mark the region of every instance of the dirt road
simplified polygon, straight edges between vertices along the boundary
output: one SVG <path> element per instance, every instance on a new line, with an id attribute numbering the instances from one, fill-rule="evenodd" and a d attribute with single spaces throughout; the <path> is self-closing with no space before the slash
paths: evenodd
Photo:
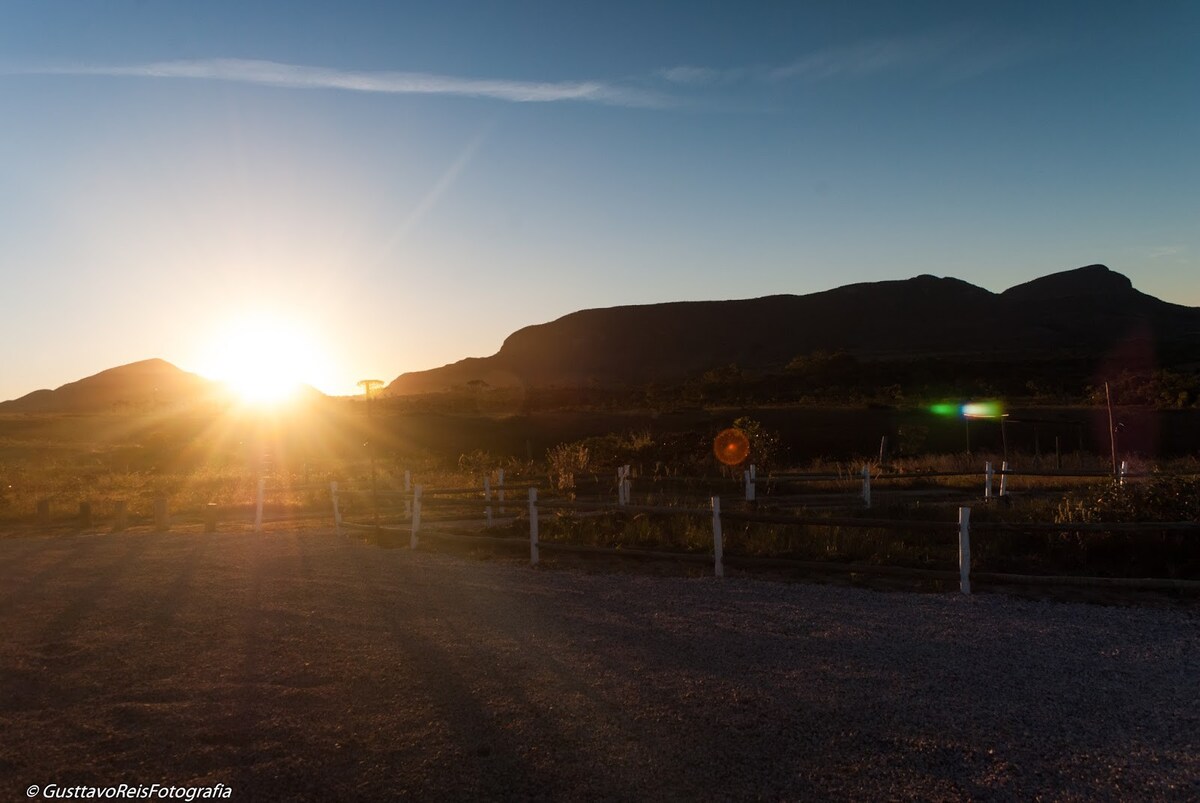
<path id="1" fill-rule="evenodd" d="M 30 784 L 228 786 L 234 800 L 474 799 L 1035 799 L 1200 799 L 1200 620 L 1195 611 L 1111 608 L 978 596 L 902 594 L 752 580 L 589 574 L 378 548 L 321 532 L 263 534 L 138 534 L 8 538 L 0 541 L 0 800 L 23 800 Z"/>

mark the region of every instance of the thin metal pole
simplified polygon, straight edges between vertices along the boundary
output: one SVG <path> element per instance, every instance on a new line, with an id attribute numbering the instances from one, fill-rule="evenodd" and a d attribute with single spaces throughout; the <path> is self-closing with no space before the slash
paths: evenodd
<path id="1" fill-rule="evenodd" d="M 715 496 L 711 498 L 713 522 L 714 554 L 714 572 L 716 577 L 724 577 L 723 554 L 723 537 L 721 520 L 720 515 L 720 498 Z"/>
<path id="2" fill-rule="evenodd" d="M 1108 419 L 1108 425 L 1110 437 L 1111 465 L 1113 477 L 1116 477 L 1118 473 L 1116 432 L 1113 415 L 1112 402 L 1109 384 L 1106 380 L 1105 385 L 1106 400 Z"/>
<path id="3" fill-rule="evenodd" d="M 540 562 L 538 542 L 539 535 L 538 524 L 537 497 L 537 487 L 530 487 L 528 491 L 528 499 L 530 523 L 530 554 L 531 566 L 536 566 Z"/>
<path id="4" fill-rule="evenodd" d="M 959 507 L 959 558 L 960 580 L 960 592 L 969 596 L 971 592 L 970 581 L 970 517 L 971 507 Z"/>

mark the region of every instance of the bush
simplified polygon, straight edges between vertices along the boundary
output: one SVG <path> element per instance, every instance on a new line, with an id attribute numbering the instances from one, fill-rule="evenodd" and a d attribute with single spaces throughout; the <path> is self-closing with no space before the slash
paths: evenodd
<path id="1" fill-rule="evenodd" d="M 1124 485 L 1112 483 L 1094 487 L 1086 491 L 1068 493 L 1059 504 L 1056 516 L 1057 523 L 1084 522 L 1172 522 L 1200 520 L 1200 479 L 1168 476 L 1157 476 L 1144 483 L 1130 482 Z"/>
<path id="2" fill-rule="evenodd" d="M 589 467 L 590 457 L 588 448 L 580 442 L 560 444 L 547 450 L 547 459 L 549 479 L 560 490 L 574 488 L 576 474 L 586 471 Z"/>
<path id="3" fill-rule="evenodd" d="M 758 470 L 766 471 L 774 467 L 775 461 L 780 457 L 781 447 L 781 438 L 777 432 L 768 430 L 758 421 L 747 417 L 740 417 L 733 422 L 733 428 L 741 431 L 748 439 L 750 446 L 750 451 L 746 462 L 755 464 Z"/>

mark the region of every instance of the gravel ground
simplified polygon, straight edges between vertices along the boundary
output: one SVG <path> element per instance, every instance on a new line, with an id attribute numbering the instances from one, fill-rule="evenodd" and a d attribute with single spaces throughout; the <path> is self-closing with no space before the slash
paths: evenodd
<path id="1" fill-rule="evenodd" d="M 265 534 L 138 534 L 8 538 L 0 543 L 0 800 L 23 800 L 29 784 L 226 784 L 236 800 L 470 799 L 1200 800 L 1200 617 L 1195 609 L 1137 609 L 1016 600 L 1000 596 L 918 595 L 765 581 L 582 573 L 379 548 L 319 532 Z"/>

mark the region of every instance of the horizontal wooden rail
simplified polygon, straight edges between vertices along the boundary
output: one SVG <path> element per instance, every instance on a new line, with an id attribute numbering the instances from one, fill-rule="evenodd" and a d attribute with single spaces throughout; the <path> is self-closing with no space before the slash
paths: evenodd
<path id="1" fill-rule="evenodd" d="M 406 492 L 398 490 L 386 489 L 380 489 L 373 491 L 370 489 L 358 489 L 339 487 L 338 491 L 338 495 L 368 496 L 377 496 L 383 498 L 411 498 L 411 492 Z"/>
<path id="2" fill-rule="evenodd" d="M 669 515 L 711 515 L 711 508 L 694 508 L 663 506 L 633 505 L 615 505 L 611 502 L 547 501 L 538 500 L 538 508 L 564 510 L 602 510 L 616 514 L 649 513 Z"/>
<path id="3" fill-rule="evenodd" d="M 1117 532 L 1200 531 L 1200 521 L 1186 522 L 1117 522 L 1113 523 L 1093 522 L 1058 523 L 1031 522 L 1027 523 L 1013 522 L 986 522 L 974 521 L 971 526 L 973 531 L 992 532 Z"/>
<path id="4" fill-rule="evenodd" d="M 904 520 L 843 517 L 815 517 L 726 511 L 721 514 L 726 520 L 765 523 L 786 524 L 808 526 L 830 526 L 901 530 L 914 529 L 950 531 L 959 526 L 957 521 Z"/>
<path id="5" fill-rule="evenodd" d="M 328 492 L 329 488 L 328 484 L 310 484 L 294 486 L 277 484 L 269 482 L 265 484 L 265 490 L 269 492 L 290 492 L 313 491 L 321 491 Z"/>
<path id="6" fill-rule="evenodd" d="M 705 563 L 711 563 L 713 559 L 712 554 L 702 553 L 692 553 L 635 549 L 621 549 L 588 545 L 581 545 L 542 540 L 538 542 L 539 548 L 586 554 L 600 554 L 621 557 L 628 557 L 666 559 Z"/>
<path id="7" fill-rule="evenodd" d="M 861 480 L 861 474 L 856 473 L 851 475 L 817 474 L 773 474 L 767 475 L 759 474 L 755 480 L 759 483 L 783 483 L 816 482 L 857 481 Z"/>
<path id="8" fill-rule="evenodd" d="M 997 468 L 992 471 L 997 476 L 1005 475 L 1015 477 L 1025 476 L 1032 477 L 1110 479 L 1116 476 L 1111 471 L 1107 472 L 1096 471 L 1092 472 L 1073 472 L 1045 471 Z M 1148 473 L 1136 473 L 1128 472 L 1118 476 L 1126 478 L 1142 478 L 1152 476 Z"/>
<path id="9" fill-rule="evenodd" d="M 916 577 L 943 580 L 959 580 L 960 574 L 955 570 L 941 570 L 854 563 L 841 563 L 829 561 L 809 561 L 787 558 L 773 558 L 733 554 L 726 552 L 726 561 L 734 565 L 757 566 L 765 568 L 798 568 L 822 571 Z M 973 573 L 972 577 L 978 576 Z"/>
<path id="10" fill-rule="evenodd" d="M 426 498 L 424 491 L 422 497 L 422 506 L 443 508 L 450 507 L 461 507 L 475 509 L 482 509 L 490 507 L 499 507 L 500 501 L 494 497 L 490 499 L 476 498 Z M 516 498 L 504 501 L 504 506 L 518 506 L 523 500 Z"/>

